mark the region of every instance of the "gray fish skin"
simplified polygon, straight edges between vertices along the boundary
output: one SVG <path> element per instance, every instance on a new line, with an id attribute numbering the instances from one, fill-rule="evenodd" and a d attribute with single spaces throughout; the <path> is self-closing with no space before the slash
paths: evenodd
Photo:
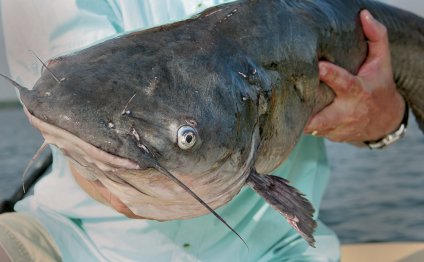
<path id="1" fill-rule="evenodd" d="M 388 28 L 395 79 L 399 89 L 414 112 L 420 127 L 424 131 L 424 19 L 409 13 L 374 1 L 346 0 L 293 1 L 289 0 L 246 0 L 214 7 L 189 20 L 117 37 L 73 54 L 52 60 L 47 67 L 61 80 L 59 84 L 46 69 L 31 92 L 21 88 L 21 99 L 30 113 L 41 120 L 63 129 L 106 152 L 134 161 L 147 170 L 158 164 L 181 177 L 206 175 L 225 165 L 225 176 L 217 172 L 207 185 L 215 190 L 224 186 L 221 192 L 199 193 L 200 197 L 215 208 L 227 202 L 247 183 L 288 219 L 291 224 L 313 245 L 313 231 L 317 224 L 312 220 L 313 207 L 303 196 L 282 179 L 268 175 L 285 160 L 301 135 L 308 119 L 331 102 L 335 95 L 329 87 L 319 83 L 318 60 L 325 59 L 356 73 L 366 57 L 367 47 L 358 16 L 360 10 L 367 9 Z M 191 150 L 181 150 L 177 145 L 177 128 L 186 124 L 197 130 L 198 140 Z M 228 191 L 225 201 L 214 204 L 207 199 L 217 199 Z M 142 169 L 135 175 L 144 176 Z"/>

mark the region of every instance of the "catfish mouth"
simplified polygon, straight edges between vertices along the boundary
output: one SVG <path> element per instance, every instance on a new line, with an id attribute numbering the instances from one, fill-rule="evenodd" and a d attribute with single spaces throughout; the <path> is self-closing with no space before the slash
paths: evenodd
<path id="1" fill-rule="evenodd" d="M 230 160 L 226 161 L 223 165 L 200 179 L 186 174 L 178 174 L 172 173 L 160 165 L 155 160 L 149 161 L 149 168 L 141 168 L 139 164 L 134 161 L 108 153 L 88 143 L 67 131 L 43 121 L 33 115 L 24 107 L 24 110 L 32 125 L 40 131 L 45 139 L 45 143 L 57 146 L 70 161 L 69 162 L 83 178 L 93 181 L 99 181 L 113 194 L 117 197 L 136 215 L 148 219 L 163 221 L 170 220 L 191 218 L 211 213 L 226 224 L 214 210 L 230 201 L 241 189 L 245 184 L 253 157 L 256 142 L 252 141 L 251 155 L 242 168 L 234 176 L 234 170 Z M 196 194 L 190 189 L 196 189 Z"/>
<path id="2" fill-rule="evenodd" d="M 30 113 L 24 105 L 24 111 L 30 122 L 33 126 L 39 130 L 45 139 L 45 143 L 55 145 L 67 156 L 74 160 L 80 165 L 85 167 L 94 166 L 101 170 L 106 172 L 115 171 L 119 169 L 139 170 L 140 166 L 136 163 L 134 161 L 110 154 L 86 142 L 67 131 L 47 123 L 41 120 Z M 69 148 L 73 148 L 72 152 Z M 91 178 L 87 177 L 85 178 L 89 179 Z"/>

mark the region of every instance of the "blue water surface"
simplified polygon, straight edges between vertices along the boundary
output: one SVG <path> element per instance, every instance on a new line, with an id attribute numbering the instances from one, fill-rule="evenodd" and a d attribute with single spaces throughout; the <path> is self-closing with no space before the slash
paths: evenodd
<path id="1" fill-rule="evenodd" d="M 398 241 L 424 241 L 424 135 L 418 128 L 415 119 L 411 116 L 406 136 L 394 144 L 382 150 L 359 149 L 346 144 L 334 143 L 328 143 L 328 153 L 331 163 L 333 173 L 329 187 L 324 197 L 321 213 L 321 218 L 336 231 L 344 243 L 363 242 Z"/>

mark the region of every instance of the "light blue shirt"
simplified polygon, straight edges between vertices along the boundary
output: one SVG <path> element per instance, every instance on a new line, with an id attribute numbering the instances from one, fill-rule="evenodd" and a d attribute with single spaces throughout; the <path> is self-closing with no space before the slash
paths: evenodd
<path id="1" fill-rule="evenodd" d="M 16 210 L 36 217 L 46 228 L 56 242 L 65 261 L 288 261 L 337 261 L 339 257 L 339 243 L 337 237 L 320 222 L 316 234 L 317 248 L 311 248 L 288 224 L 283 217 L 249 188 L 245 188 L 229 203 L 216 211 L 247 241 L 249 248 L 211 214 L 192 219 L 162 222 L 129 219 L 92 199 L 76 184 L 61 153 L 54 148 L 54 164 L 51 172 L 36 185 L 34 195 L 27 198 L 17 204 Z M 3 21 L 7 56 L 12 77 L 25 86 L 31 87 L 39 76 L 42 66 L 28 50 L 32 50 L 45 61 L 52 57 L 85 47 L 95 42 L 124 32 L 153 26 L 185 18 L 210 6 L 229 1 L 171 0 L 102 0 L 95 1 L 89 0 L 14 0 L 3 2 Z M 304 193 L 317 210 L 329 178 L 329 170 L 323 140 L 312 137 L 303 137 L 284 164 L 274 173 L 290 180 L 292 185 Z"/>

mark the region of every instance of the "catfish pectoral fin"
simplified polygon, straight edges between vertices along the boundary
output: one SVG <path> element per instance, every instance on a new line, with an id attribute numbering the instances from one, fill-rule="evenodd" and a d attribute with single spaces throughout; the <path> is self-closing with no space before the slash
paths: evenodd
<path id="1" fill-rule="evenodd" d="M 314 241 L 313 233 L 317 225 L 316 221 L 313 218 L 314 209 L 311 203 L 298 190 L 288 184 L 289 182 L 283 178 L 271 175 L 260 175 L 254 170 L 252 170 L 247 180 L 247 184 L 262 197 L 275 209 L 285 217 L 291 226 L 298 231 L 303 238 L 308 242 L 310 246 L 314 247 L 315 239 Z"/>

